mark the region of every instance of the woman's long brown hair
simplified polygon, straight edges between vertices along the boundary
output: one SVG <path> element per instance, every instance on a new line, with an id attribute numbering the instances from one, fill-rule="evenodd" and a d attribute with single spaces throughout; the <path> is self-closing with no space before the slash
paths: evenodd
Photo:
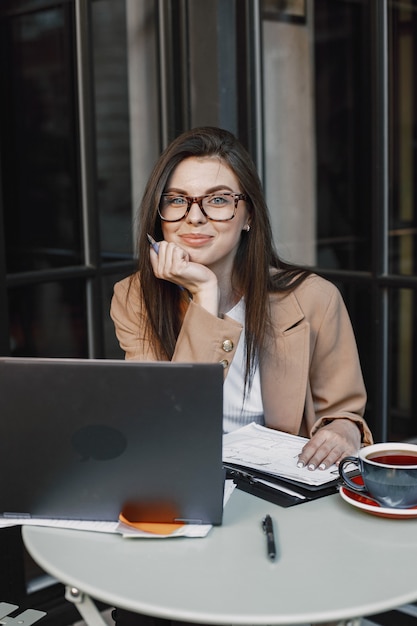
<path id="1" fill-rule="evenodd" d="M 287 292 L 292 290 L 311 273 L 308 269 L 287 264 L 280 259 L 274 248 L 270 221 L 261 183 L 252 159 L 239 141 L 228 131 L 213 127 L 201 127 L 185 132 L 172 142 L 159 158 L 149 178 L 137 218 L 137 234 L 138 268 L 142 300 L 145 308 L 144 315 L 147 320 L 146 340 L 150 341 L 161 358 L 172 359 L 184 312 L 181 303 L 183 292 L 173 283 L 156 278 L 149 260 L 149 244 L 147 240 L 147 232 L 157 240 L 163 239 L 161 223 L 158 213 L 158 206 L 168 180 L 176 166 L 184 159 L 190 157 L 216 156 L 233 171 L 239 182 L 241 190 L 248 197 L 247 206 L 251 217 L 250 232 L 242 231 L 240 243 L 235 257 L 232 275 L 232 288 L 245 299 L 246 368 L 245 385 L 250 381 L 254 365 L 264 343 L 270 321 L 268 294 L 272 292 Z"/>

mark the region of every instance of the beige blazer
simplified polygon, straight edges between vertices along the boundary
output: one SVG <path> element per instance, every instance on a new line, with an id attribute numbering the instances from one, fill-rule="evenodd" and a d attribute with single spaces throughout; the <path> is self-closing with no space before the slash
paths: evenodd
<path id="1" fill-rule="evenodd" d="M 294 434 L 310 436 L 321 426 L 337 418 L 349 418 L 361 428 L 363 444 L 372 443 L 372 436 L 363 418 L 366 396 L 355 340 L 350 320 L 340 293 L 333 284 L 313 274 L 290 294 L 270 294 L 272 329 L 269 345 L 260 356 L 260 373 L 265 422 L 266 426 Z M 223 319 L 213 316 L 200 306 L 190 302 L 187 309 L 172 361 L 183 362 L 221 362 L 226 375 L 234 355 L 242 329 L 242 325 L 227 316 Z M 116 284 L 111 305 L 111 314 L 118 339 L 127 359 L 144 360 L 157 360 L 152 346 L 143 339 L 143 320 L 145 314 L 141 306 L 138 275 L 135 275 L 129 291 L 129 277 Z"/>

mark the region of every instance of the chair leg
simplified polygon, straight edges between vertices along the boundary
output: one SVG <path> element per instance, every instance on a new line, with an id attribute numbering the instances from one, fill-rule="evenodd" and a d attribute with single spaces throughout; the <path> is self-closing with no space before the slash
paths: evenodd
<path id="1" fill-rule="evenodd" d="M 27 609 L 14 617 L 11 617 L 10 614 L 15 612 L 19 607 L 15 605 L 4 602 L 0 602 L 0 614 L 1 624 L 11 626 L 30 626 L 46 615 L 45 612 L 32 609 Z"/>

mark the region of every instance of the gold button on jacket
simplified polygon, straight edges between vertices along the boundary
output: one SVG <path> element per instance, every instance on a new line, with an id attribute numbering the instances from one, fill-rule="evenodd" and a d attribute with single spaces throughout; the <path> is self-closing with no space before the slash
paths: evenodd
<path id="1" fill-rule="evenodd" d="M 227 339 L 223 341 L 222 346 L 222 347 L 225 352 L 229 352 L 233 350 L 234 345 L 232 340 L 228 339 Z"/>

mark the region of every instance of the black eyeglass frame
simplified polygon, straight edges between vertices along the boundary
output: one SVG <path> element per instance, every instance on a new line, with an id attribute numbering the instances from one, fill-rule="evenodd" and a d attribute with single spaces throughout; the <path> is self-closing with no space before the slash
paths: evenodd
<path id="1" fill-rule="evenodd" d="M 169 220 L 163 217 L 160 208 L 160 204 L 158 207 L 158 214 L 162 221 L 173 223 L 183 220 L 188 214 L 193 204 L 197 203 L 200 210 L 207 219 L 211 221 L 223 222 L 232 220 L 236 214 L 238 203 L 241 200 L 247 200 L 247 196 L 242 193 L 229 192 L 218 195 L 227 195 L 234 198 L 234 211 L 232 216 L 228 218 L 220 219 L 213 218 L 208 215 L 203 207 L 202 203 L 204 199 L 215 195 L 217 194 L 207 194 L 197 197 L 184 196 L 179 194 L 172 197 L 181 197 L 187 201 L 187 207 L 183 215 L 179 218 L 173 220 Z M 172 196 L 172 194 L 161 194 L 161 202 L 165 196 L 166 197 Z"/>

